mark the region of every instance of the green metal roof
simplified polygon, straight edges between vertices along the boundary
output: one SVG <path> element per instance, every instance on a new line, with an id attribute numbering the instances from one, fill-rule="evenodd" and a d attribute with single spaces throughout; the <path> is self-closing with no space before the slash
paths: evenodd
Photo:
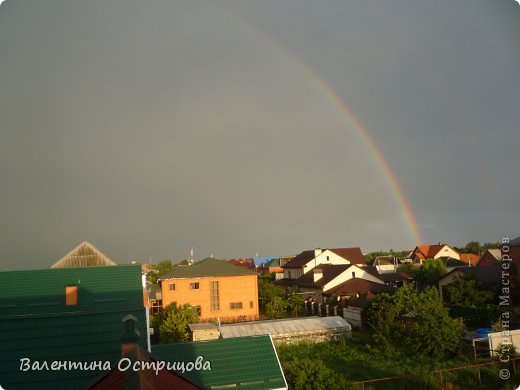
<path id="1" fill-rule="evenodd" d="M 188 266 L 179 266 L 173 270 L 161 276 L 159 279 L 164 280 L 164 279 L 183 278 L 201 277 L 222 276 L 254 275 L 255 273 L 246 268 L 228 263 L 224 261 L 211 258 L 209 258 Z"/>
<path id="2" fill-rule="evenodd" d="M 54 269 L 0 272 L 0 376 L 0 383 L 6 390 L 31 388 L 52 389 L 60 388 L 81 389 L 105 371 L 97 370 L 39 370 L 20 371 L 20 359 L 25 358 L 40 362 L 67 361 L 88 363 L 103 361 L 117 362 L 120 358 L 123 329 L 122 319 L 130 313 L 137 318 L 138 330 L 141 336 L 139 343 L 142 347 L 147 347 L 146 310 L 143 305 L 141 271 L 139 265 Z M 78 306 L 65 306 L 65 285 L 78 284 Z"/>
<path id="3" fill-rule="evenodd" d="M 274 389 L 288 389 L 273 343 L 269 335 L 243 337 L 164 345 L 152 345 L 152 355 L 161 360 L 172 362 L 185 362 L 194 361 L 201 355 L 204 362 L 209 361 L 211 365 L 211 370 L 186 371 L 183 375 L 202 387 L 212 389 L 231 387 L 239 389 L 257 390 Z"/>

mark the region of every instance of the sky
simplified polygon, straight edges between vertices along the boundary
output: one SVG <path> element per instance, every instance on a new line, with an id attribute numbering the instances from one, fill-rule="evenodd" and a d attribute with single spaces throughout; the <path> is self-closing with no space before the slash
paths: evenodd
<path id="1" fill-rule="evenodd" d="M 294 255 L 306 249 L 359 246 L 363 251 L 412 249 L 416 244 L 446 242 L 460 247 L 472 240 L 491 242 L 520 235 L 520 186 L 517 175 L 520 167 L 520 6 L 513 0 L 367 0 L 178 1 L 94 0 L 6 0 L 0 8 L 0 269 L 46 268 L 83 241 L 90 241 L 115 262 L 177 260 L 186 258 L 192 245 L 196 257 L 238 258 L 259 255 Z"/>

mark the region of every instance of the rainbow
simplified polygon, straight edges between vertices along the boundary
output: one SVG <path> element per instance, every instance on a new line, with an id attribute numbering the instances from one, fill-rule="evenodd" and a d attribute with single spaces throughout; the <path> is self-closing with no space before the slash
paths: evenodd
<path id="1" fill-rule="evenodd" d="M 242 15 L 235 12 L 230 12 L 244 25 L 253 31 L 259 36 L 267 41 L 270 45 L 274 47 L 293 63 L 296 63 L 307 77 L 316 85 L 340 111 L 369 149 L 370 154 L 381 171 L 393 196 L 401 211 L 405 223 L 408 227 L 410 238 L 415 246 L 423 243 L 422 235 L 406 194 L 394 171 L 371 135 L 362 122 L 353 112 L 341 97 L 324 79 L 292 52 L 283 46 L 272 35 L 256 26 Z"/>
<path id="2" fill-rule="evenodd" d="M 312 80 L 339 109 L 353 127 L 356 132 L 367 146 L 371 153 L 370 154 L 375 161 L 377 166 L 380 168 L 393 195 L 402 212 L 403 218 L 409 229 L 411 239 L 418 245 L 423 243 L 422 236 L 415 217 L 405 192 L 394 171 L 378 146 L 370 133 L 363 124 L 334 89 L 327 83 L 315 72 L 292 53 L 280 46 L 280 50 L 283 52 L 301 67 L 306 75 Z"/>

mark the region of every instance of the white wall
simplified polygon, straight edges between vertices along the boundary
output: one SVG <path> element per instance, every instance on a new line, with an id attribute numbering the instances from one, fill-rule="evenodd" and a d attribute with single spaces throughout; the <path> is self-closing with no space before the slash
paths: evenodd
<path id="1" fill-rule="evenodd" d="M 496 350 L 501 350 L 501 345 L 506 345 L 510 343 L 517 353 L 520 351 L 520 329 L 518 330 L 511 330 L 507 332 L 501 332 L 489 333 L 489 343 L 490 355 L 491 357 L 496 356 L 500 357 L 500 353 L 496 354 Z M 501 352 L 507 352 L 507 349 L 505 349 Z"/>
<path id="2" fill-rule="evenodd" d="M 368 280 L 376 283 L 385 284 L 382 280 L 371 274 L 365 271 L 361 268 L 356 265 L 352 265 L 352 266 L 332 280 L 323 287 L 323 291 L 326 292 L 330 289 L 335 287 L 342 283 L 343 283 L 353 278 L 352 273 L 355 272 L 355 278 L 360 278 Z"/>
<path id="3" fill-rule="evenodd" d="M 362 321 L 361 317 L 362 309 L 360 308 L 354 307 L 350 307 L 348 308 L 344 308 L 343 311 L 343 318 L 352 325 L 354 326 L 361 327 L 362 325 Z"/>
<path id="4" fill-rule="evenodd" d="M 312 267 L 314 267 L 321 264 L 334 264 L 338 265 L 345 264 L 350 264 L 350 261 L 347 260 L 329 250 L 325 250 L 315 258 L 312 262 Z"/>
<path id="5" fill-rule="evenodd" d="M 452 249 L 447 245 L 446 245 L 434 256 L 434 260 L 435 259 L 442 257 L 450 257 L 454 259 L 460 260 L 460 256 L 457 252 Z"/>

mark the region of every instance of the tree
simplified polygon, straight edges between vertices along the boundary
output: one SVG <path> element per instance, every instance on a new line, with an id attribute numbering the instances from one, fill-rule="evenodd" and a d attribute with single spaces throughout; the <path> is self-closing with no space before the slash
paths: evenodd
<path id="1" fill-rule="evenodd" d="M 177 306 L 177 302 L 173 302 L 160 312 L 154 325 L 158 328 L 159 338 L 160 343 L 167 343 L 189 341 L 190 338 L 188 330 L 188 324 L 200 322 L 197 314 L 189 304 L 185 304 L 182 306 Z"/>
<path id="2" fill-rule="evenodd" d="M 430 259 L 425 260 L 417 273 L 416 277 L 417 281 L 421 287 L 432 286 L 436 286 L 438 281 L 441 277 L 447 273 L 446 265 L 439 259 Z"/>
<path id="3" fill-rule="evenodd" d="M 293 389 L 323 390 L 339 388 L 343 387 L 338 385 L 339 379 L 336 373 L 329 368 L 320 360 L 305 357 L 301 358 L 295 358 L 283 363 L 283 368 L 289 387 Z"/>
<path id="4" fill-rule="evenodd" d="M 266 308 L 266 313 L 269 317 L 274 318 L 278 318 L 278 315 L 285 311 L 287 309 L 288 305 L 287 301 L 282 297 L 278 296 L 275 296 L 271 301 L 267 303 Z"/>
<path id="5" fill-rule="evenodd" d="M 420 266 L 412 264 L 413 263 L 406 263 L 404 264 L 400 264 L 397 268 L 397 272 L 402 272 L 414 278 L 415 278 L 420 267 Z"/>
<path id="6" fill-rule="evenodd" d="M 263 276 L 258 278 L 258 292 L 261 312 L 270 316 L 274 313 L 278 313 L 282 306 L 282 301 L 285 301 L 285 294 L 284 290 L 280 287 L 273 284 L 270 280 L 270 276 L 266 277 Z M 287 307 L 287 302 L 285 302 L 285 306 L 283 310 Z M 275 298 L 280 298 L 274 303 Z"/>
<path id="7" fill-rule="evenodd" d="M 439 357 L 446 354 L 456 352 L 460 345 L 460 339 L 463 329 L 462 322 L 450 317 L 448 311 L 443 305 L 435 288 L 429 286 L 422 292 L 406 284 L 393 295 L 383 293 L 368 303 L 366 310 L 368 323 L 373 328 L 376 341 L 383 348 L 382 352 L 390 352 L 397 347 L 401 346 L 418 353 Z M 406 313 L 408 318 L 403 317 Z"/>
<path id="8" fill-rule="evenodd" d="M 297 317 L 299 313 L 303 311 L 305 303 L 305 299 L 303 295 L 297 288 L 293 289 L 291 293 L 289 293 L 287 300 L 288 305 L 292 313 L 295 317 Z"/>
<path id="9" fill-rule="evenodd" d="M 443 294 L 444 302 L 453 317 L 464 317 L 467 323 L 473 326 L 488 326 L 494 319 L 500 315 L 500 306 L 495 303 L 499 301 L 498 294 L 494 290 L 473 278 L 463 278 L 456 276 L 451 284 L 446 286 Z"/>
<path id="10" fill-rule="evenodd" d="M 472 253 L 478 255 L 480 255 L 480 252 L 482 248 L 479 242 L 477 241 L 470 241 L 470 242 L 466 244 L 465 249 L 466 253 Z"/>
<path id="11" fill-rule="evenodd" d="M 147 280 L 152 283 L 156 283 L 158 278 L 163 275 L 175 269 L 177 267 L 169 260 L 164 260 L 152 266 L 152 268 L 148 274 L 147 276 Z"/>

